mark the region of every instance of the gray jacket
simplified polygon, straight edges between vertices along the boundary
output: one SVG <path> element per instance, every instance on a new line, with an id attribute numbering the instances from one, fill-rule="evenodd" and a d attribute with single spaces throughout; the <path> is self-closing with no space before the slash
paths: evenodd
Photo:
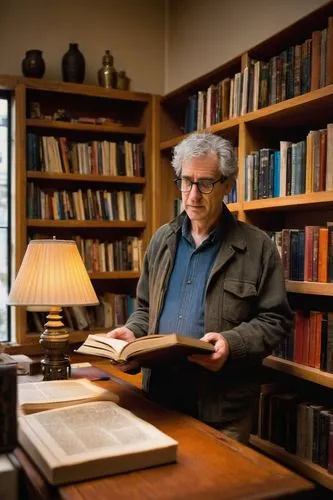
<path id="1" fill-rule="evenodd" d="M 225 233 L 206 286 L 205 314 L 204 318 L 205 332 L 221 332 L 230 345 L 230 355 L 224 367 L 218 372 L 212 372 L 190 362 L 177 366 L 167 366 L 143 370 L 143 389 L 154 399 L 187 412 L 208 423 L 222 425 L 242 417 L 252 406 L 259 389 L 259 376 L 262 359 L 271 353 L 273 348 L 290 332 L 292 316 L 287 300 L 281 262 L 275 245 L 265 233 L 256 227 L 236 220 L 224 205 L 223 213 Z M 137 337 L 155 333 L 174 260 L 185 213 L 159 228 L 153 236 L 145 254 L 142 273 L 137 288 L 137 309 L 125 324 Z"/>

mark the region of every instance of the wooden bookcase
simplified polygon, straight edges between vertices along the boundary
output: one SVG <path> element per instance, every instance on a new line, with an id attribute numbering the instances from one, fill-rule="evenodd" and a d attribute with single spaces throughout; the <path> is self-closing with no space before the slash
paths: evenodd
<path id="1" fill-rule="evenodd" d="M 12 180 L 13 194 L 16 202 L 13 227 L 14 235 L 15 275 L 22 260 L 29 239 L 37 233 L 47 237 L 70 238 L 76 235 L 87 238 L 110 242 L 133 236 L 143 239 L 143 250 L 152 233 L 152 198 L 154 179 L 152 172 L 153 152 L 152 143 L 153 137 L 152 96 L 148 94 L 109 89 L 105 89 L 95 86 L 10 77 L 0 77 L 0 86 L 11 91 L 13 96 L 14 118 L 13 136 L 15 146 L 14 157 L 15 169 Z M 62 172 L 38 171 L 28 169 L 28 134 L 58 138 L 63 137 L 75 143 L 95 141 L 121 142 L 125 141 L 143 144 L 145 175 L 116 175 L 84 174 L 80 172 Z M 30 182 L 47 192 L 62 191 L 87 190 L 128 191 L 132 193 L 143 193 L 144 220 L 105 220 L 101 217 L 94 220 L 54 220 L 28 217 L 28 187 Z M 135 296 L 136 285 L 140 274 L 139 271 L 124 270 L 111 272 L 91 272 L 90 275 L 97 294 L 102 295 L 105 291 Z M 15 311 L 16 340 L 18 344 L 32 344 L 37 347 L 40 334 L 27 331 L 27 315 L 24 307 L 17 307 Z M 66 111 L 73 118 L 104 118 L 108 120 L 101 124 L 73 121 L 59 121 L 54 119 L 54 113 L 61 109 Z M 84 341 L 88 330 L 71 331 L 70 342 Z M 31 103 L 39 103 L 42 117 L 31 117 Z"/>
<path id="2" fill-rule="evenodd" d="M 277 231 L 286 228 L 295 228 L 302 229 L 306 225 L 326 225 L 327 221 L 333 220 L 333 191 L 314 192 L 297 195 L 246 201 L 245 190 L 245 158 L 251 151 L 269 147 L 278 149 L 280 140 L 298 141 L 305 137 L 310 130 L 324 128 L 332 121 L 333 97 L 333 83 L 320 88 L 214 124 L 202 130 L 218 134 L 231 140 L 238 149 L 239 168 L 237 202 L 229 204 L 229 208 L 239 219 L 256 225 L 265 230 Z M 160 166 L 159 175 L 160 189 L 163 196 L 160 202 L 160 223 L 166 223 L 173 215 L 174 200 L 180 196 L 172 181 L 174 176 L 170 161 L 172 149 L 188 134 L 184 134 L 185 112 L 189 97 L 224 79 L 244 70 L 250 59 L 268 60 L 289 46 L 302 43 L 305 39 L 310 38 L 313 30 L 321 30 L 327 27 L 327 18 L 333 15 L 333 2 L 329 2 L 303 19 L 231 61 L 172 92 L 161 99 L 160 118 Z M 286 285 L 291 304 L 300 304 L 299 309 L 310 307 L 314 310 L 321 306 L 333 311 L 331 298 L 333 294 L 333 283 L 287 281 Z M 252 444 L 329 488 L 333 490 L 333 477 L 325 469 L 291 454 L 269 442 L 253 437 Z M 265 366 L 301 380 L 312 382 L 328 389 L 333 389 L 333 374 L 270 356 L 264 362 Z"/>

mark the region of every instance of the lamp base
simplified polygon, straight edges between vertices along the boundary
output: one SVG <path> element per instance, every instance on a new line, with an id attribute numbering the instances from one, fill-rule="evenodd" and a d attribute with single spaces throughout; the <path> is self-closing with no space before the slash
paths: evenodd
<path id="1" fill-rule="evenodd" d="M 46 327 L 40 338 L 40 344 L 44 347 L 45 351 L 44 357 L 41 361 L 42 371 L 44 381 L 57 380 L 63 380 L 71 377 L 70 359 L 67 353 L 68 349 L 69 332 L 63 326 L 61 313 L 62 309 L 59 307 L 53 307 L 47 317 Z"/>
<path id="2" fill-rule="evenodd" d="M 71 371 L 70 360 L 68 356 L 64 356 L 63 360 L 52 360 L 45 355 L 45 357 L 41 361 L 42 372 L 44 381 L 57 380 L 65 380 L 71 377 Z"/>

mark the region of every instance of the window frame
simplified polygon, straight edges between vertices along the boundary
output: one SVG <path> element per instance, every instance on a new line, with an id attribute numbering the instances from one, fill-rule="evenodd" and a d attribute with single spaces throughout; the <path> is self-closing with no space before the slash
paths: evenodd
<path id="1" fill-rule="evenodd" d="M 0 88 L 0 99 L 7 101 L 7 201 L 8 205 L 7 220 L 7 258 L 8 262 L 7 271 L 7 292 L 9 292 L 12 276 L 12 246 L 13 236 L 11 230 L 11 224 L 13 213 L 11 200 L 12 186 L 11 172 L 12 168 L 12 108 L 11 104 L 12 98 L 12 93 L 10 89 L 6 90 Z M 5 343 L 11 344 L 14 340 L 11 335 L 12 329 L 12 316 L 10 306 L 7 305 L 7 339 L 4 340 Z"/>

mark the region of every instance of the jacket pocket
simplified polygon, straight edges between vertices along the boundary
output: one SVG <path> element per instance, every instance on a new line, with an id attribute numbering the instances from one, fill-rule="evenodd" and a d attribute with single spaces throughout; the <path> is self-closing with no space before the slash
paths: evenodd
<path id="1" fill-rule="evenodd" d="M 244 281 L 232 280 L 225 280 L 224 284 L 223 307 L 223 317 L 230 322 L 238 324 L 251 318 L 255 314 L 257 291 L 254 283 Z"/>

